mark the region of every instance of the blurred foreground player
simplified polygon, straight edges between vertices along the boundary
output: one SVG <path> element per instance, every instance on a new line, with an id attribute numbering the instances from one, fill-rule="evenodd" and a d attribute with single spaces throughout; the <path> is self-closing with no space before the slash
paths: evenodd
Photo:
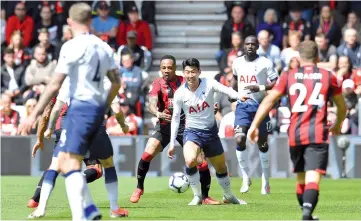
<path id="1" fill-rule="evenodd" d="M 83 160 L 87 167 L 84 173 L 87 183 L 92 182 L 102 176 L 102 170 L 101 166 L 103 165 L 105 173 L 105 185 L 107 190 L 111 208 L 110 215 L 112 217 L 122 217 L 128 215 L 128 211 L 123 209 L 119 208 L 117 203 L 118 199 L 118 183 L 113 161 L 113 148 L 105 128 L 105 122 L 100 129 L 90 147 L 90 157 Z M 58 96 L 57 96 L 55 104 L 51 111 L 50 117 L 43 114 L 40 134 L 43 134 L 40 140 L 42 140 L 44 136 L 49 139 L 55 128 L 56 140 L 56 145 L 60 138 L 61 130 L 61 126 L 64 122 L 66 118 L 66 113 L 69 103 L 69 81 L 68 77 L 64 82 Z M 39 194 L 40 202 L 37 209 L 29 215 L 29 218 L 36 218 L 44 216 L 48 199 L 55 185 L 55 182 L 59 172 L 59 163 L 55 153 L 59 151 L 59 147 L 54 150 L 54 155 L 48 171 L 44 172 L 44 186 L 41 178 L 40 182 L 35 194 Z M 121 125 L 122 130 L 126 131 L 128 128 L 124 121 L 124 116 L 119 107 L 118 99 L 117 98 L 113 100 L 111 107 L 119 124 Z M 43 147 L 43 143 L 38 141 L 33 150 L 33 157 L 35 156 L 36 152 L 39 148 Z M 104 87 L 106 91 L 110 88 L 110 83 L 108 79 L 104 77 Z M 48 121 L 48 128 L 44 135 L 44 128 Z M 98 150 L 99 146 L 103 147 Z"/>
<path id="2" fill-rule="evenodd" d="M 95 205 L 84 177 L 81 172 L 82 162 L 85 155 L 89 150 L 93 140 L 103 123 L 105 110 L 110 106 L 120 87 L 120 78 L 119 73 L 113 58 L 113 52 L 110 46 L 94 35 L 90 34 L 90 30 L 92 14 L 90 6 L 85 3 L 76 3 L 69 9 L 69 17 L 67 21 L 73 32 L 74 38 L 68 41 L 62 46 L 58 63 L 53 76 L 32 113 L 19 127 L 19 131 L 29 131 L 36 119 L 42 112 L 51 99 L 59 90 L 66 76 L 69 76 L 70 103 L 64 127 L 57 148 L 59 147 L 59 167 L 65 178 L 66 189 L 73 220 L 82 220 L 100 218 L 101 214 L 99 210 Z M 104 90 L 103 80 L 106 75 L 112 84 L 108 94 Z M 96 147 L 101 150 L 102 147 Z"/>
<path id="3" fill-rule="evenodd" d="M 301 43 L 299 51 L 301 60 L 301 67 L 284 73 L 277 82 L 275 86 L 264 99 L 260 105 L 253 122 L 248 132 L 248 138 L 253 142 L 257 142 L 259 135 L 258 127 L 262 121 L 268 114 L 276 101 L 280 99 L 284 94 L 289 96 L 291 108 L 291 121 L 288 132 L 289 136 L 290 154 L 297 177 L 296 191 L 298 201 L 303 211 L 303 220 L 313 220 L 312 214 L 318 202 L 320 178 L 326 173 L 328 158 L 328 137 L 329 129 L 334 136 L 340 134 L 341 126 L 346 114 L 346 108 L 343 97 L 341 93 L 341 84 L 331 72 L 316 66 L 318 51 L 316 43 L 310 41 L 306 41 Z M 327 126 L 327 104 L 331 97 L 337 107 L 337 119 L 334 125 L 329 128 Z"/>
<path id="4" fill-rule="evenodd" d="M 168 152 L 168 157 L 172 159 L 174 155 L 175 142 L 178 137 L 178 130 L 180 125 L 182 110 L 186 119 L 185 129 L 183 136 L 183 153 L 185 161 L 185 171 L 189 179 L 191 188 L 195 198 L 187 205 L 198 205 L 202 203 L 201 190 L 200 175 L 197 168 L 197 159 L 202 149 L 204 154 L 210 161 L 215 169 L 217 180 L 223 191 L 223 203 L 244 204 L 247 203 L 236 198 L 231 189 L 230 181 L 225 160 L 224 151 L 218 134 L 218 130 L 214 114 L 214 93 L 217 92 L 227 95 L 233 99 L 244 99 L 244 97 L 239 96 L 237 92 L 232 89 L 221 84 L 215 80 L 211 80 L 204 78 L 198 78 L 201 73 L 200 64 L 196 58 L 191 58 L 184 61 L 182 65 L 185 78 L 185 84 L 181 85 L 175 93 L 173 104 L 173 113 L 171 127 L 170 146 Z"/>
<path id="5" fill-rule="evenodd" d="M 243 178 L 242 185 L 240 191 L 242 193 L 248 192 L 251 184 L 251 181 L 248 175 L 248 151 L 246 147 L 247 139 L 247 132 L 258 108 L 267 91 L 272 89 L 278 79 L 278 75 L 271 61 L 265 57 L 257 55 L 257 50 L 259 47 L 258 39 L 254 36 L 249 36 L 245 39 L 244 46 L 245 55 L 238 58 L 233 62 L 232 68 L 234 76 L 232 80 L 232 87 L 241 95 L 249 97 L 246 101 L 238 101 L 235 112 L 235 120 L 234 124 L 236 143 L 237 143 L 236 152 L 237 157 Z M 257 143 L 259 150 L 259 154 L 262 170 L 262 177 L 261 194 L 265 195 L 270 193 L 270 186 L 269 181 L 270 173 L 269 169 L 268 138 L 268 133 L 271 129 L 270 118 L 267 116 L 260 125 L 260 138 Z"/>
<path id="6" fill-rule="evenodd" d="M 144 181 L 150 165 L 151 160 L 169 144 L 170 140 L 170 124 L 173 107 L 173 97 L 175 92 L 184 81 L 183 76 L 176 76 L 176 61 L 174 57 L 170 55 L 165 55 L 160 62 L 160 70 L 163 76 L 154 80 L 151 86 L 149 97 L 149 108 L 152 114 L 158 118 L 159 120 L 156 126 L 156 131 L 152 134 L 147 143 L 146 147 L 138 165 L 137 177 L 138 181 L 137 188 L 130 198 L 130 202 L 137 203 L 144 192 Z M 202 203 L 216 205 L 221 203 L 208 196 L 209 188 L 210 190 L 211 178 L 207 161 L 201 158 L 198 167 L 200 174 L 200 181 L 202 185 Z M 184 120 L 184 114 L 182 114 L 182 118 L 177 135 L 177 140 L 182 147 L 183 145 L 183 134 L 185 121 Z"/>

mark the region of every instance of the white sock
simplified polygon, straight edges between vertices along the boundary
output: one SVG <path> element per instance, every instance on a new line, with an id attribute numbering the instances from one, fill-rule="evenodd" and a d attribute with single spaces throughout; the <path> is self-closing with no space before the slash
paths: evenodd
<path id="1" fill-rule="evenodd" d="M 228 174 L 227 175 L 223 177 L 219 177 L 217 173 L 217 180 L 223 191 L 225 197 L 228 198 L 233 197 L 233 194 L 231 190 L 231 183 L 230 178 Z"/>
<path id="2" fill-rule="evenodd" d="M 191 175 L 187 175 L 188 178 L 190 183 L 190 186 L 194 194 L 194 196 L 199 196 L 200 198 L 202 194 L 201 191 L 201 187 L 199 171 L 198 170 L 195 174 Z"/>
<path id="3" fill-rule="evenodd" d="M 43 182 L 41 189 L 40 198 L 39 202 L 38 209 L 44 210 L 45 211 L 47 204 L 47 202 L 53 189 L 53 185 L 52 184 L 47 182 Z"/>
<path id="4" fill-rule="evenodd" d="M 93 199 L 87 184 L 86 181 L 85 177 L 83 177 L 85 185 L 84 184 L 83 191 L 83 204 L 84 208 L 86 208 L 91 205 L 94 205 Z"/>
<path id="5" fill-rule="evenodd" d="M 118 182 L 113 182 L 111 183 L 105 183 L 105 186 L 107 190 L 108 194 L 108 198 L 110 202 L 110 206 L 111 210 L 115 211 L 118 210 L 118 202 L 117 204 L 118 198 Z"/>
<path id="6" fill-rule="evenodd" d="M 262 178 L 262 183 L 264 186 L 267 182 L 268 183 L 270 175 L 269 167 L 270 165 L 269 161 L 269 157 L 268 150 L 266 153 L 259 151 L 259 155 L 261 163 L 262 171 L 263 171 Z"/>
<path id="7" fill-rule="evenodd" d="M 80 171 L 75 171 L 68 175 L 65 179 L 66 189 L 69 202 L 72 214 L 72 220 L 86 220 L 85 217 L 83 205 L 83 201 L 84 199 L 83 195 L 84 191 L 84 186 L 86 185 L 85 180 L 83 176 Z"/>
<path id="8" fill-rule="evenodd" d="M 248 172 L 248 151 L 246 148 L 244 151 L 240 151 L 236 150 L 237 160 L 238 158 L 239 166 L 240 166 L 243 178 L 243 180 L 248 179 L 249 179 Z"/>

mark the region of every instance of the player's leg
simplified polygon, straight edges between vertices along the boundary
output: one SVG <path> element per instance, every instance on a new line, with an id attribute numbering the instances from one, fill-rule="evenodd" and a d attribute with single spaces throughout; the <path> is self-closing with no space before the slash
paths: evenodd
<path id="1" fill-rule="evenodd" d="M 147 172 L 149 171 L 150 163 L 155 156 L 160 152 L 161 152 L 163 147 L 162 144 L 162 137 L 163 135 L 159 132 L 157 132 L 151 136 L 148 140 L 146 147 L 138 164 L 137 175 L 137 189 L 135 190 L 129 200 L 133 203 L 137 203 L 144 192 L 144 182 Z"/>
<path id="2" fill-rule="evenodd" d="M 313 218 L 312 214 L 318 202 L 319 192 L 320 191 L 319 187 L 320 181 L 322 176 L 326 174 L 327 165 L 328 161 L 328 144 L 310 144 L 305 150 L 304 156 L 305 160 L 305 172 L 306 170 L 305 179 L 305 188 L 303 196 L 303 220 L 312 220 Z"/>
<path id="3" fill-rule="evenodd" d="M 59 171 L 59 165 L 57 155 L 57 149 L 55 149 L 51 164 L 45 174 L 41 189 L 38 207 L 27 217 L 30 218 L 37 218 L 42 217 L 45 215 L 47 203 L 51 193 L 55 185 L 56 178 L 58 177 Z"/>
<path id="4" fill-rule="evenodd" d="M 270 121 L 269 117 L 266 117 L 262 122 L 259 128 L 259 139 L 257 143 L 259 150 L 259 154 L 262 170 L 262 179 L 261 194 L 265 195 L 270 193 L 270 186 L 269 182 L 270 174 L 269 166 L 270 166 L 269 162 L 269 158 L 268 133 L 271 129 L 270 126 Z"/>
<path id="5" fill-rule="evenodd" d="M 38 184 L 33 196 L 29 201 L 28 204 L 28 208 L 34 208 L 38 207 L 43 182 L 47 172 L 47 169 L 43 174 Z M 55 149 L 57 142 L 58 144 L 59 138 L 60 140 L 61 129 L 57 130 L 55 130 L 54 134 L 56 135 L 55 144 Z M 51 177 L 46 178 L 49 180 L 50 178 Z M 52 161 L 53 163 L 53 160 Z"/>
<path id="6" fill-rule="evenodd" d="M 85 177 L 87 183 L 91 183 L 100 178 L 101 178 L 102 174 L 102 164 L 96 159 L 90 158 L 86 158 L 82 160 L 85 164 L 87 168 L 83 173 L 84 173 Z"/>
<path id="7" fill-rule="evenodd" d="M 187 205 L 197 205 L 201 204 L 202 200 L 202 194 L 201 189 L 200 176 L 197 167 L 197 157 L 200 152 L 200 146 L 194 142 L 192 141 L 186 141 L 183 147 L 183 153 L 185 161 L 185 172 L 189 180 L 191 189 L 192 189 L 194 196 L 193 200 Z"/>
<path id="8" fill-rule="evenodd" d="M 303 207 L 303 198 L 305 187 L 305 172 L 298 172 L 297 175 L 296 180 L 297 178 L 296 187 L 296 196 L 301 209 L 302 211 Z"/>
<path id="9" fill-rule="evenodd" d="M 111 218 L 128 216 L 128 211 L 123 209 L 119 208 L 118 203 L 118 179 L 113 160 L 113 148 L 109 137 L 106 131 L 105 126 L 102 126 L 94 139 L 90 148 L 90 159 L 98 159 L 101 164 L 104 168 L 105 186 L 108 194 L 108 198 L 110 203 L 110 214 Z"/>
<path id="10" fill-rule="evenodd" d="M 220 139 L 217 137 L 216 139 L 212 140 L 212 142 L 203 149 L 206 157 L 209 159 L 213 166 L 216 172 L 216 176 L 217 180 L 223 191 L 223 200 L 225 203 L 240 204 L 245 204 L 247 203 L 243 201 L 236 198 L 232 192 L 231 187 L 231 181 L 227 170 L 226 161 L 223 148 Z"/>
<path id="11" fill-rule="evenodd" d="M 249 179 L 248 170 L 249 172 L 248 163 L 248 151 L 246 147 L 247 135 L 248 127 L 246 126 L 241 126 L 237 125 L 235 128 L 235 132 L 236 144 L 237 144 L 236 149 L 236 156 L 241 170 L 242 176 L 243 182 L 242 180 L 242 185 L 240 191 L 242 193 L 247 193 L 249 190 L 249 188 L 252 183 L 250 177 Z"/>

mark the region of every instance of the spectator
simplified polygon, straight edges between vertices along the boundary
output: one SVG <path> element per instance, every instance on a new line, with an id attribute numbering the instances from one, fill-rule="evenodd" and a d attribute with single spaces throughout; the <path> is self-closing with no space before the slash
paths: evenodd
<path id="1" fill-rule="evenodd" d="M 11 38 L 11 42 L 10 43 L 9 48 L 12 48 L 14 50 L 14 54 L 15 64 L 18 65 L 22 64 L 23 65 L 26 67 L 29 63 L 31 58 L 31 55 L 29 49 L 24 46 L 23 41 L 23 37 L 21 32 L 20 31 L 16 31 L 12 34 Z"/>
<path id="2" fill-rule="evenodd" d="M 30 115 L 34 109 L 37 103 L 37 100 L 33 98 L 29 99 L 28 99 L 25 104 L 25 117 L 31 116 Z M 28 134 L 37 134 L 37 128 L 39 117 L 38 119 L 34 124 L 31 129 L 30 133 Z"/>
<path id="3" fill-rule="evenodd" d="M 152 59 L 150 51 L 145 48 L 147 47 L 137 45 L 137 33 L 134 31 L 129 31 L 127 34 L 127 44 L 125 45 L 120 46 L 118 49 L 117 55 L 120 61 L 120 59 L 122 54 L 126 53 L 130 53 L 133 55 L 134 63 L 137 66 L 141 67 L 144 71 L 148 71 L 151 67 L 152 63 L 151 64 Z"/>
<path id="4" fill-rule="evenodd" d="M 109 15 L 109 5 L 104 1 L 99 1 L 96 8 L 98 16 L 92 19 L 92 27 L 94 34 L 106 42 L 110 43 L 115 44 L 115 38 L 117 35 L 118 30 L 119 20 L 116 19 L 110 16 Z"/>
<path id="5" fill-rule="evenodd" d="M 139 15 L 138 10 L 136 6 L 135 6 L 131 8 L 131 9 L 128 13 L 129 21 L 122 22 L 120 23 L 118 32 L 117 37 L 117 41 L 118 45 L 125 45 L 126 43 L 126 37 L 128 32 L 131 31 L 136 31 L 137 33 L 137 44 L 141 46 L 145 46 L 148 50 L 152 50 L 152 38 L 151 34 L 150 29 L 147 22 L 144 21 L 139 19 Z"/>
<path id="6" fill-rule="evenodd" d="M 265 15 L 267 10 L 270 9 L 274 11 L 275 11 L 276 15 L 279 19 L 279 20 L 283 20 L 281 16 L 283 15 L 286 10 L 287 12 L 287 6 L 285 1 L 251 1 L 251 10 L 253 9 L 256 13 L 257 14 L 257 18 L 258 24 L 261 24 L 268 21 L 265 20 L 266 16 Z"/>
<path id="7" fill-rule="evenodd" d="M 338 62 L 336 75 L 339 79 L 343 81 L 346 79 L 350 79 L 351 76 L 353 71 L 352 65 L 349 57 L 345 56 L 342 56 L 338 58 Z"/>
<path id="8" fill-rule="evenodd" d="M 278 19 L 276 11 L 273 9 L 267 9 L 264 14 L 264 22 L 260 23 L 257 28 L 257 34 L 259 34 L 259 32 L 263 30 L 267 30 L 270 34 L 270 39 L 273 45 L 275 45 L 279 47 L 282 47 L 282 36 L 283 38 L 282 32 L 282 28 L 280 24 L 278 23 Z"/>
<path id="9" fill-rule="evenodd" d="M 315 41 L 318 47 L 318 51 L 319 63 L 317 63 L 318 68 L 322 68 L 330 70 L 335 70 L 337 66 L 337 50 L 335 46 L 333 45 L 329 45 L 325 34 L 324 33 L 320 33 L 315 37 Z"/>
<path id="10" fill-rule="evenodd" d="M 3 9 L 1 9 L 1 43 L 2 47 L 4 46 L 3 43 L 5 43 L 5 37 L 6 21 L 5 10 Z"/>
<path id="11" fill-rule="evenodd" d="M 310 22 L 312 21 L 313 13 L 314 8 L 318 5 L 316 1 L 287 1 L 287 8 L 291 11 L 296 11 L 294 10 L 300 11 L 300 14 L 301 18 L 308 22 Z"/>
<path id="12" fill-rule="evenodd" d="M 53 74 L 56 65 L 55 63 L 48 60 L 46 50 L 45 48 L 39 45 L 35 47 L 34 54 L 35 61 L 32 61 L 30 65 L 26 68 L 25 75 L 25 80 L 26 84 L 30 86 L 42 84 L 47 84 L 50 80 L 50 79 Z"/>
<path id="13" fill-rule="evenodd" d="M 276 70 L 281 71 L 282 69 L 282 64 L 280 58 L 280 51 L 279 47 L 273 44 L 271 44 L 271 38 L 270 33 L 266 30 L 261 30 L 258 34 L 259 47 L 257 51 L 258 56 L 262 56 L 266 57 L 272 61 L 274 68 L 276 68 Z"/>
<path id="14" fill-rule="evenodd" d="M 148 73 L 144 72 L 139 66 L 134 65 L 134 61 L 130 53 L 121 55 L 121 62 L 120 72 L 122 77 L 123 87 L 122 89 L 124 94 L 126 95 L 127 102 L 132 110 L 138 116 L 143 116 L 142 109 L 143 111 L 142 105 L 144 105 L 144 97 L 143 95 L 149 82 L 148 81 Z"/>
<path id="15" fill-rule="evenodd" d="M 2 94 L 1 96 L 2 108 L 0 111 L 1 123 L 0 125 L 1 129 L 1 135 L 8 135 L 8 136 L 12 135 L 16 135 L 18 124 L 19 126 L 19 121 L 20 117 L 19 113 L 15 110 L 11 108 L 11 97 L 6 94 Z"/>
<path id="16" fill-rule="evenodd" d="M 233 102 L 231 106 L 231 111 L 230 111 L 226 114 L 222 116 L 224 116 L 221 120 L 218 134 L 220 138 L 229 138 L 234 137 L 234 126 L 235 116 L 234 112 L 236 108 L 236 102 Z"/>
<path id="17" fill-rule="evenodd" d="M 128 1 L 106 1 L 109 5 L 110 10 L 110 14 L 108 14 L 114 18 L 118 18 L 122 21 L 124 21 L 128 19 L 127 14 L 130 10 L 132 7 L 136 6 L 135 2 L 134 1 L 130 1 L 126 0 Z M 93 15 L 97 15 L 97 13 L 96 8 L 99 1 L 98 0 L 94 0 L 92 3 L 92 11 Z"/>
<path id="18" fill-rule="evenodd" d="M 233 18 L 232 17 L 232 11 L 233 7 L 238 6 L 242 7 L 246 13 L 247 11 L 248 13 L 248 10 L 250 6 L 251 2 L 249 1 L 224 1 L 224 5 L 226 8 L 226 10 L 228 18 L 229 19 Z"/>
<path id="19" fill-rule="evenodd" d="M 291 59 L 288 66 L 283 69 L 283 73 L 284 72 L 296 69 L 300 67 L 300 63 L 299 56 L 296 56 L 292 58 Z"/>
<path id="20" fill-rule="evenodd" d="M 51 43 L 49 38 L 50 36 L 48 30 L 49 29 L 44 28 L 40 30 L 38 38 L 40 46 L 45 48 L 47 53 L 48 59 L 50 61 L 55 60 L 56 47 L 52 44 Z"/>
<path id="21" fill-rule="evenodd" d="M 299 32 L 300 36 L 300 40 L 310 40 L 311 36 L 311 26 L 310 22 L 306 21 L 301 18 L 301 14 L 302 12 L 300 8 L 295 7 L 294 9 L 290 10 L 290 15 L 285 21 L 283 24 L 283 48 L 287 48 L 288 44 L 287 45 L 288 40 L 288 36 L 290 31 L 295 31 Z"/>
<path id="22" fill-rule="evenodd" d="M 350 111 L 355 108 L 358 102 L 358 99 L 356 93 L 354 92 L 355 86 L 354 81 L 350 79 L 345 79 L 342 84 L 343 94 L 348 111 Z"/>
<path id="23" fill-rule="evenodd" d="M 341 39 L 340 29 L 338 25 L 335 21 L 334 18 L 333 13 L 331 10 L 330 6 L 326 5 L 323 5 L 321 9 L 319 19 L 314 21 L 313 28 L 313 35 L 315 36 L 322 33 L 325 34 L 329 44 L 335 45 L 339 45 L 340 37 Z"/>
<path id="24" fill-rule="evenodd" d="M 283 67 L 287 67 L 290 61 L 293 57 L 299 57 L 298 48 L 299 45 L 301 40 L 301 35 L 299 32 L 295 31 L 289 33 L 288 40 L 290 47 L 288 48 L 283 49 L 281 53 L 281 60 L 283 64 Z"/>
<path id="25" fill-rule="evenodd" d="M 148 22 L 149 26 L 152 36 L 153 45 L 155 44 L 155 40 L 157 33 L 157 28 L 155 16 L 156 12 L 155 1 L 142 1 L 141 10 L 142 19 L 147 22 Z"/>
<path id="26" fill-rule="evenodd" d="M 354 29 L 350 28 L 345 30 L 345 34 L 344 39 L 346 41 L 337 48 L 337 52 L 338 56 L 348 56 L 350 59 L 353 67 L 357 67 L 357 68 L 361 67 L 361 47 L 359 42 L 357 42 L 357 31 Z"/>
<path id="27" fill-rule="evenodd" d="M 226 21 L 222 27 L 220 43 L 220 49 L 222 50 L 233 47 L 231 45 L 232 32 L 240 32 L 244 38 L 255 33 L 255 32 L 250 22 L 246 19 L 245 18 L 245 10 L 241 6 L 237 5 L 232 8 L 232 18 Z"/>
<path id="28" fill-rule="evenodd" d="M 232 33 L 232 48 L 228 49 L 225 50 L 220 63 L 220 68 L 222 76 L 223 75 L 232 72 L 231 67 L 232 69 L 232 64 L 234 59 L 243 55 L 244 54 L 243 47 L 243 38 L 241 33 L 239 32 L 236 32 Z"/>
<path id="29" fill-rule="evenodd" d="M 338 24 L 339 27 L 342 27 L 346 22 L 346 16 L 349 10 L 349 6 L 348 1 L 319 1 L 318 8 L 322 8 L 325 5 L 329 6 L 333 12 L 334 21 Z"/>
<path id="30" fill-rule="evenodd" d="M 55 55 L 54 59 L 57 60 L 59 59 L 60 52 L 61 48 L 62 47 L 64 43 L 73 38 L 72 32 L 70 26 L 68 25 L 64 25 L 63 28 L 62 32 L 63 34 L 61 41 L 56 48 Z"/>
<path id="31" fill-rule="evenodd" d="M 21 105 L 22 103 L 22 94 L 27 88 L 26 83 L 25 85 L 24 77 L 25 67 L 22 65 L 16 65 L 14 61 L 14 50 L 10 48 L 6 48 L 4 51 L 4 59 L 5 63 L 2 65 L 1 70 L 1 93 L 4 93 L 11 97 L 11 98 L 16 104 Z"/>
<path id="32" fill-rule="evenodd" d="M 49 35 L 49 39 L 51 43 L 51 44 L 56 45 L 58 44 L 60 39 L 62 35 L 62 29 L 57 21 L 54 19 L 50 6 L 46 5 L 41 7 L 40 15 L 41 19 L 35 24 L 35 30 L 33 33 L 33 41 L 34 45 L 38 43 L 39 43 L 38 36 L 40 35 L 40 31 L 45 28 L 48 31 Z"/>
<path id="33" fill-rule="evenodd" d="M 351 12 L 348 14 L 347 23 L 343 26 L 342 31 L 342 35 L 344 39 L 345 32 L 346 30 L 351 28 L 357 30 L 357 42 L 361 42 L 361 24 L 359 18 L 355 12 Z"/>
<path id="34" fill-rule="evenodd" d="M 32 35 L 34 27 L 34 23 L 32 18 L 31 17 L 26 15 L 26 11 L 25 4 L 23 3 L 18 3 L 15 8 L 15 15 L 12 16 L 8 19 L 5 31 L 6 38 L 7 44 L 10 44 L 12 34 L 17 30 L 20 30 L 24 37 L 24 44 L 27 48 L 30 44 L 32 40 L 33 35 Z"/>
<path id="35" fill-rule="evenodd" d="M 351 79 L 355 82 L 356 89 L 359 90 L 361 89 L 361 68 L 357 68 L 358 69 L 354 69 L 352 72 L 352 74 L 350 78 Z M 359 94 L 358 92 L 357 94 Z M 361 94 L 361 91 L 360 92 Z"/>

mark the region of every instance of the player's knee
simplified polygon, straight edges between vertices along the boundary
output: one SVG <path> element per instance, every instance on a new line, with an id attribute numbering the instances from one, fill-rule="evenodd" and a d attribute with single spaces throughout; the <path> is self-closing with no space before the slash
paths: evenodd
<path id="1" fill-rule="evenodd" d="M 197 158 L 195 157 L 185 157 L 185 163 L 186 167 L 191 168 L 196 167 L 197 165 Z"/>
<path id="2" fill-rule="evenodd" d="M 107 168 L 114 167 L 113 157 L 111 155 L 110 157 L 104 160 L 105 159 L 99 159 L 100 162 L 104 168 Z"/>
<path id="3" fill-rule="evenodd" d="M 152 142 L 148 145 L 147 145 L 144 152 L 145 152 L 152 156 L 153 157 L 155 157 L 161 150 L 161 146 L 160 144 L 158 145 L 153 142 Z"/>
<path id="4" fill-rule="evenodd" d="M 239 151 L 244 151 L 246 148 L 246 143 L 247 139 L 245 135 L 240 135 L 236 137 L 236 141 L 237 145 L 236 149 Z"/>
<path id="5" fill-rule="evenodd" d="M 258 147 L 259 145 L 259 150 L 264 153 L 266 153 L 267 152 L 269 148 L 268 143 L 269 142 L 265 141 L 263 142 L 259 142 Z"/>
<path id="6" fill-rule="evenodd" d="M 60 170 L 59 161 L 57 157 L 53 157 L 50 165 L 49 168 L 51 170 L 59 171 Z"/>

